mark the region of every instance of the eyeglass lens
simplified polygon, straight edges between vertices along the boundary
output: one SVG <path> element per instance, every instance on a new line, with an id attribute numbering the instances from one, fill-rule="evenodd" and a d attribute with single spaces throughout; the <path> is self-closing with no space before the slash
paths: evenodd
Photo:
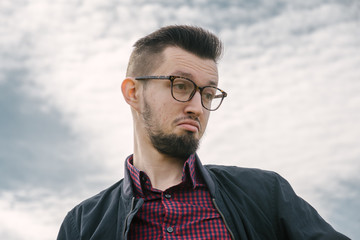
<path id="1" fill-rule="evenodd" d="M 197 88 L 195 84 L 189 80 L 184 78 L 175 78 L 172 83 L 172 94 L 175 99 L 179 101 L 185 102 L 190 100 L 193 96 L 194 95 Z M 201 97 L 202 103 L 204 107 L 210 110 L 214 110 L 218 108 L 221 103 L 223 98 L 223 94 L 222 93 L 219 89 L 215 87 L 207 86 L 208 87 L 204 87 L 201 91 Z"/>

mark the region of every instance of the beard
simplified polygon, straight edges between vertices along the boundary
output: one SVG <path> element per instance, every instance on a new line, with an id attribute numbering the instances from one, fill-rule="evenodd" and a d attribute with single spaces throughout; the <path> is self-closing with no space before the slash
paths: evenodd
<path id="1" fill-rule="evenodd" d="M 143 113 L 143 117 L 148 135 L 154 147 L 158 152 L 175 158 L 182 159 L 186 160 L 191 154 L 195 153 L 199 146 L 199 140 L 196 138 L 194 133 L 189 131 L 185 131 L 185 133 L 181 135 L 173 134 L 166 134 L 164 131 L 163 132 L 155 121 L 153 117 L 152 111 L 148 103 L 144 99 L 144 105 L 145 109 Z"/>

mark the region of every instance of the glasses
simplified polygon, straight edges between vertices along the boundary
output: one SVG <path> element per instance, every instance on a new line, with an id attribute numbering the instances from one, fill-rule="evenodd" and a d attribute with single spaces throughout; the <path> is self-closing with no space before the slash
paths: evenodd
<path id="1" fill-rule="evenodd" d="M 172 97 L 176 100 L 180 102 L 187 102 L 191 100 L 195 94 L 198 89 L 200 91 L 201 99 L 202 106 L 209 111 L 213 111 L 217 110 L 220 106 L 223 100 L 227 95 L 225 91 L 213 86 L 208 86 L 200 87 L 196 85 L 193 81 L 187 78 L 178 76 L 145 76 L 141 77 L 136 77 L 135 80 L 146 80 L 157 79 L 170 80 L 171 84 L 171 91 Z"/>

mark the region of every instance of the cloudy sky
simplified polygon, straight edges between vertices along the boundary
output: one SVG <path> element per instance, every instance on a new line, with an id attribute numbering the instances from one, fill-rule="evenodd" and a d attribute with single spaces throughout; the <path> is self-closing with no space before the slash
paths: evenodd
<path id="1" fill-rule="evenodd" d="M 288 180 L 298 194 L 312 204 L 326 220 L 338 230 L 355 239 L 360 239 L 360 69 L 360 1 L 356 0 L 261 0 L 199 0 L 195 1 L 111 0 L 51 0 L 0 0 L 0 239 L 17 240 L 29 239 L 46 240 L 55 238 L 65 214 L 80 201 L 93 195 L 122 178 L 124 160 L 132 151 L 132 122 L 129 108 L 123 100 L 120 89 L 133 42 L 140 37 L 168 24 L 184 24 L 199 25 L 216 33 L 225 43 L 225 53 L 219 66 L 221 88 L 230 94 L 219 110 L 213 113 L 199 152 L 202 162 L 260 168 L 276 171 Z"/>

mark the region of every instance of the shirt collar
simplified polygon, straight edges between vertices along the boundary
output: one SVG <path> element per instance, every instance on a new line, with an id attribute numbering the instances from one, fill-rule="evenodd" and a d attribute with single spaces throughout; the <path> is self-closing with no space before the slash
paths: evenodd
<path id="1" fill-rule="evenodd" d="M 145 172 L 138 170 L 133 164 L 133 155 L 131 155 L 127 158 L 126 165 L 128 170 L 134 187 L 135 192 L 143 198 L 145 191 L 145 189 L 151 189 L 151 184 L 150 180 Z M 192 154 L 186 161 L 183 166 L 182 179 L 182 183 L 195 189 L 197 187 L 203 184 L 201 179 L 198 174 L 196 170 L 196 154 Z"/>

